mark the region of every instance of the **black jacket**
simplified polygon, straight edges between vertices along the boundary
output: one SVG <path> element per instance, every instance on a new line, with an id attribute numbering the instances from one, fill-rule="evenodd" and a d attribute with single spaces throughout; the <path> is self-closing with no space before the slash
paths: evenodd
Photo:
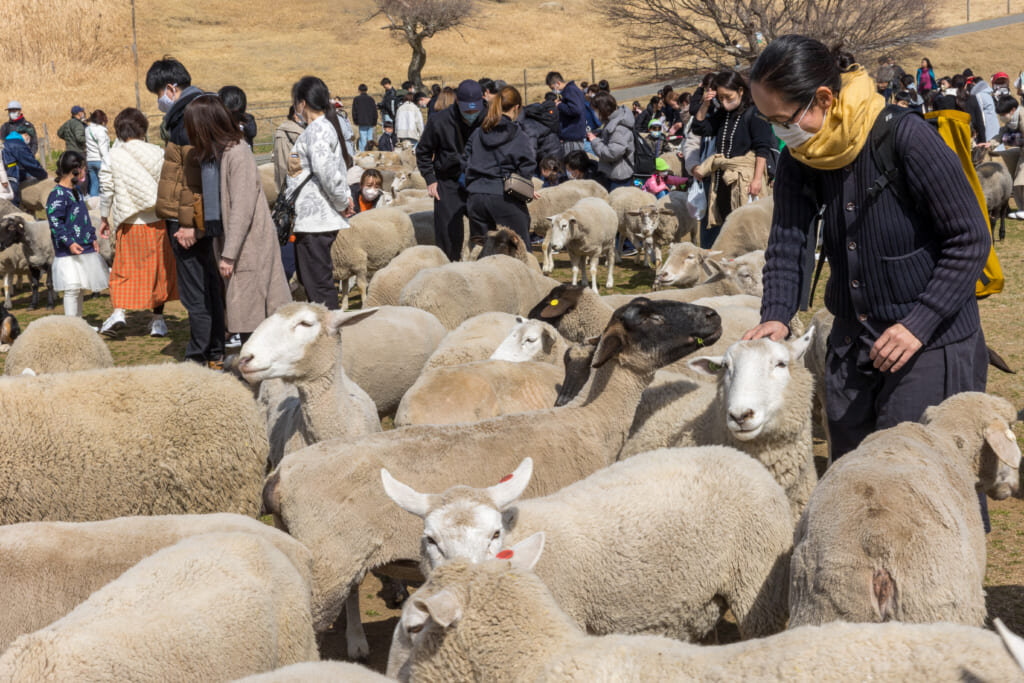
<path id="1" fill-rule="evenodd" d="M 560 141 L 560 124 L 556 106 L 554 102 L 540 102 L 525 106 L 519 118 L 519 124 L 522 129 L 532 140 L 536 151 L 536 159 L 538 166 L 544 158 L 551 157 L 561 161 L 563 157 L 563 148 Z"/>
<path id="2" fill-rule="evenodd" d="M 522 130 L 518 124 L 504 115 L 496 126 L 488 132 L 480 128 L 471 135 L 466 147 L 466 188 L 470 194 L 504 195 L 504 179 L 512 173 L 517 173 L 528 178 L 533 176 L 537 169 L 535 148 L 532 139 Z"/>
<path id="3" fill-rule="evenodd" d="M 385 132 L 379 138 L 377 146 L 378 151 L 395 151 L 396 139 L 394 133 L 390 133 Z"/>
<path id="4" fill-rule="evenodd" d="M 184 125 L 184 115 L 185 109 L 190 102 L 203 94 L 202 90 L 193 86 L 189 86 L 184 90 L 165 115 L 161 125 L 161 136 L 164 141 L 183 146 L 190 144 Z"/>
<path id="5" fill-rule="evenodd" d="M 417 166 L 428 185 L 440 179 L 455 180 L 462 174 L 466 152 L 466 144 L 483 119 L 483 112 L 479 115 L 472 125 L 466 123 L 456 103 L 444 110 L 432 113 L 428 118 L 416 149 Z"/>
<path id="6" fill-rule="evenodd" d="M 381 113 L 393 122 L 395 121 L 397 110 L 400 103 L 396 92 L 394 88 L 386 90 L 379 106 Z"/>
<path id="7" fill-rule="evenodd" d="M 34 125 L 30 122 L 22 115 L 18 120 L 14 121 L 9 120 L 3 123 L 0 127 L 0 140 L 5 140 L 11 131 L 30 136 L 30 140 L 27 144 L 33 156 L 38 152 L 38 137 Z"/>
<path id="8" fill-rule="evenodd" d="M 352 118 L 355 125 L 359 127 L 365 127 L 376 126 L 378 119 L 377 106 L 373 98 L 366 93 L 362 93 L 353 99 L 352 108 Z"/>
<path id="9" fill-rule="evenodd" d="M 716 153 L 722 153 L 727 158 L 740 157 L 753 150 L 757 157 L 768 159 L 776 143 L 770 124 L 754 115 L 755 108 L 750 106 L 738 114 L 721 108 L 710 114 L 702 121 L 694 119 L 691 131 L 704 137 L 716 137 Z M 735 116 L 741 117 L 737 123 Z"/>
<path id="10" fill-rule="evenodd" d="M 253 147 L 253 142 L 258 132 L 258 126 L 256 121 L 252 114 L 245 112 L 242 116 L 242 120 L 239 124 L 240 129 L 246 142 L 251 150 Z"/>

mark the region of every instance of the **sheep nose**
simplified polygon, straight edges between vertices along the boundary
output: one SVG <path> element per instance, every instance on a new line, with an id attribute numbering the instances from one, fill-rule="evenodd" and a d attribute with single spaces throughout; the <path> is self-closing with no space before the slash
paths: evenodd
<path id="1" fill-rule="evenodd" d="M 254 359 L 254 355 L 250 353 L 239 357 L 239 368 L 244 370 L 247 365 Z"/>
<path id="2" fill-rule="evenodd" d="M 755 412 L 751 409 L 747 409 L 741 413 L 730 411 L 729 414 L 730 418 L 737 424 L 741 425 L 752 418 Z"/>

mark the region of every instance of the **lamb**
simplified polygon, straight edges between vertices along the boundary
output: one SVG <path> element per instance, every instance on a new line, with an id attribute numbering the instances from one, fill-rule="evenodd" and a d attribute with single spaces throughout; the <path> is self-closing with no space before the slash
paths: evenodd
<path id="1" fill-rule="evenodd" d="M 29 368 L 34 375 L 114 367 L 113 358 L 104 340 L 83 318 L 57 315 L 41 317 L 29 324 L 11 347 L 4 368 L 4 375 L 20 375 Z"/>
<path id="2" fill-rule="evenodd" d="M 4 405 L 4 437 L 0 442 L 0 525 L 28 521 L 87 521 L 134 514 L 145 515 L 216 512 L 254 513 L 259 507 L 259 489 L 268 453 L 266 428 L 250 392 L 233 377 L 188 363 L 88 370 L 62 374 L 0 379 L 0 405 Z"/>
<path id="3" fill-rule="evenodd" d="M 23 245 L 14 244 L 0 252 L 0 272 L 3 276 L 4 294 L 4 304 L 7 309 L 12 308 L 12 300 L 11 296 L 16 278 L 20 285 L 22 276 L 29 274 L 28 263 L 24 255 Z"/>
<path id="4" fill-rule="evenodd" d="M 226 680 L 318 658 L 316 639 L 310 620 L 309 563 L 298 566 L 267 539 L 250 533 L 214 533 L 189 537 L 148 557 L 99 590 L 64 617 L 39 631 L 19 637 L 0 657 L 0 678 L 10 681 L 71 680 Z"/>
<path id="5" fill-rule="evenodd" d="M 541 236 L 546 236 L 550 225 L 549 217 L 569 209 L 578 201 L 586 197 L 608 198 L 608 191 L 594 180 L 571 180 L 556 186 L 538 190 L 539 197 L 527 205 L 531 220 L 530 231 Z M 553 269 L 553 258 L 549 240 L 545 239 L 542 247 L 543 265 L 543 274 L 550 274 Z"/>
<path id="6" fill-rule="evenodd" d="M 515 502 L 529 481 L 533 462 L 529 458 L 505 481 L 485 489 L 458 486 L 436 496 L 418 493 L 381 470 L 385 490 L 398 506 L 424 520 L 422 565 L 425 576 L 442 564 L 459 558 L 478 563 L 493 558 L 504 546 L 516 544 L 543 530 L 547 550 L 535 570 L 560 606 L 578 627 L 591 634 L 646 633 L 696 642 L 708 635 L 729 606 L 744 638 L 766 636 L 784 629 L 787 617 L 788 575 L 793 523 L 785 494 L 764 468 L 744 453 L 725 447 L 656 450 L 610 466 L 546 497 Z M 399 628 L 392 646 L 388 674 L 394 678 L 401 666 L 404 632 Z M 657 567 L 657 588 L 642 590 L 651 580 L 651 567 Z M 623 595 L 644 595 L 640 600 L 623 600 Z M 670 535 L 651 531 L 673 529 Z"/>
<path id="7" fill-rule="evenodd" d="M 617 188 L 609 193 L 607 202 L 614 211 L 617 219 L 617 225 L 618 243 L 615 249 L 616 262 L 621 262 L 622 252 L 622 246 L 626 240 L 633 240 L 635 237 L 631 230 L 632 224 L 629 213 L 647 206 L 654 206 L 657 201 L 654 195 L 636 187 L 630 186 Z M 638 260 L 642 257 L 638 251 Z"/>
<path id="8" fill-rule="evenodd" d="M 592 288 L 598 293 L 597 272 L 601 255 L 606 255 L 608 270 L 606 288 L 611 289 L 614 285 L 613 271 L 615 262 L 616 234 L 622 230 L 617 227 L 616 211 L 605 200 L 596 198 L 585 198 L 576 203 L 573 207 L 550 218 L 551 227 L 547 236 L 553 249 L 560 251 L 564 249 L 568 251 L 572 266 L 572 284 L 576 285 L 583 267 L 582 284 L 587 285 L 586 265 L 589 259 Z"/>
<path id="9" fill-rule="evenodd" d="M 418 425 L 368 436 L 350 444 L 339 441 L 316 444 L 286 457 L 266 481 L 263 497 L 266 511 L 314 553 L 314 620 L 318 631 L 328 627 L 365 571 L 401 559 L 415 561 L 419 556 L 419 530 L 410 518 L 390 504 L 380 484 L 379 471 L 382 466 L 404 481 L 425 490 L 443 490 L 457 483 L 479 486 L 490 484 L 515 467 L 524 449 L 531 453 L 537 474 L 527 491 L 530 496 L 545 495 L 614 462 L 626 436 L 635 403 L 656 369 L 697 349 L 696 338 L 716 338 L 722 322 L 713 310 L 686 304 L 639 300 L 617 311 L 601 338 L 593 361 L 596 371 L 587 395 L 564 407 L 500 417 L 468 425 Z M 351 649 L 361 636 L 357 612 L 353 623 L 349 612 L 347 639 Z"/>
<path id="10" fill-rule="evenodd" d="M 975 392 L 959 393 L 926 410 L 920 423 L 905 422 L 867 436 L 859 447 L 834 463 L 809 502 L 795 532 L 790 603 L 793 625 L 818 624 L 838 619 L 860 622 L 897 621 L 918 623 L 940 621 L 983 626 L 986 614 L 983 586 L 986 566 L 985 534 L 979 516 L 976 489 L 997 500 L 1020 495 L 1019 476 L 1021 453 L 1011 427 L 1018 413 L 1004 398 Z"/>
<path id="11" fill-rule="evenodd" d="M 418 272 L 427 268 L 438 267 L 449 263 L 447 256 L 437 246 L 423 245 L 415 245 L 404 250 L 390 261 L 386 266 L 375 273 L 369 283 L 369 290 L 364 299 L 364 307 L 389 306 L 397 306 L 401 290 Z"/>
<path id="12" fill-rule="evenodd" d="M 489 358 L 516 326 L 520 316 L 502 312 L 492 312 L 481 314 L 468 319 L 448 334 L 441 342 L 425 364 L 425 370 L 441 367 L 460 365 Z"/>
<path id="13" fill-rule="evenodd" d="M 405 630 L 412 645 L 411 661 L 398 679 L 431 683 L 456 680 L 484 680 L 496 683 L 527 680 L 592 682 L 629 680 L 674 681 L 791 681 L 798 683 L 878 679 L 923 683 L 960 680 L 1023 681 L 1024 676 L 998 635 L 980 629 L 951 624 L 857 624 L 833 623 L 819 627 L 801 627 L 768 637 L 722 646 L 702 646 L 654 636 L 619 635 L 591 636 L 579 629 L 558 605 L 539 578 L 528 570 L 537 560 L 542 542 L 532 537 L 501 554 L 502 558 L 475 564 L 461 559 L 438 568 L 405 605 L 398 628 Z"/>
<path id="14" fill-rule="evenodd" d="M 47 277 L 47 309 L 51 310 L 55 307 L 52 274 L 54 254 L 48 223 L 44 221 L 26 221 L 22 215 L 13 214 L 0 218 L 0 249 L 6 249 L 19 242 L 23 247 L 25 257 L 28 263 L 32 293 L 28 310 L 38 309 L 39 291 L 41 275 L 45 270 Z"/>
<path id="15" fill-rule="evenodd" d="M 1003 163 L 997 162 L 985 162 L 976 167 L 977 173 L 984 195 L 991 228 L 994 236 L 997 218 L 1000 223 L 998 236 L 1001 241 L 1005 239 L 1006 230 L 1005 225 L 1006 218 L 1009 213 L 1009 203 L 1013 195 L 1013 178 Z"/>
<path id="16" fill-rule="evenodd" d="M 515 362 L 536 361 L 561 365 L 563 357 L 568 347 L 568 343 L 556 329 L 549 324 L 539 320 L 526 319 L 517 315 L 515 319 L 516 324 L 505 339 L 490 356 L 491 359 Z"/>
<path id="17" fill-rule="evenodd" d="M 409 216 L 399 209 L 381 208 L 358 214 L 350 218 L 350 228 L 340 231 L 331 248 L 334 278 L 341 283 L 342 311 L 348 308 L 349 278 L 355 276 L 357 285 L 365 297 L 367 290 L 368 276 L 384 267 L 403 250 L 416 244 L 414 231 Z"/>
<path id="18" fill-rule="evenodd" d="M 719 252 L 723 258 L 733 258 L 749 252 L 766 249 L 770 230 L 774 206 L 772 197 L 766 197 L 740 207 L 729 214 L 722 226 L 721 232 L 709 249 Z"/>
<path id="19" fill-rule="evenodd" d="M 269 672 L 240 679 L 234 683 L 388 683 L 392 680 L 358 664 L 336 661 L 321 661 L 295 664 Z"/>
<path id="20" fill-rule="evenodd" d="M 797 520 L 807 503 L 817 479 L 814 466 L 811 409 L 814 380 L 800 362 L 813 337 L 813 329 L 792 342 L 776 342 L 766 339 L 735 342 L 722 356 L 702 356 L 691 359 L 688 364 L 692 370 L 718 377 L 717 385 L 695 385 L 683 377 L 663 377 L 661 383 L 647 390 L 636 411 L 629 439 L 622 450 L 622 459 L 664 446 L 726 445 L 738 448 L 763 464 L 783 488 L 792 505 L 793 519 Z"/>
<path id="21" fill-rule="evenodd" d="M 288 556 L 297 567 L 304 567 L 308 578 L 310 556 L 305 547 L 287 535 L 253 518 L 232 514 L 134 516 L 94 522 L 32 522 L 0 526 L 0 572 L 6 579 L 0 586 L 0 601 L 5 607 L 0 613 L 0 653 L 20 635 L 41 629 L 70 612 L 93 593 L 148 556 L 187 537 L 208 533 L 243 532 L 264 538 Z"/>
<path id="22" fill-rule="evenodd" d="M 541 272 L 540 265 L 532 253 L 529 246 L 525 244 L 520 236 L 512 230 L 503 226 L 499 226 L 496 230 L 489 231 L 482 249 L 477 258 L 482 258 L 498 254 L 503 254 L 517 259 L 525 263 L 537 272 Z"/>

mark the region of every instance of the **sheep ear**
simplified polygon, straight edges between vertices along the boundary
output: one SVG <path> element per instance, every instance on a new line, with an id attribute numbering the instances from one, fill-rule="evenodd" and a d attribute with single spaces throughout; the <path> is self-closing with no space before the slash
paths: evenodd
<path id="1" fill-rule="evenodd" d="M 400 507 L 404 510 L 423 519 L 431 508 L 430 495 L 417 492 L 410 487 L 396 480 L 386 469 L 382 468 L 381 473 L 382 484 L 387 495 Z"/>
<path id="2" fill-rule="evenodd" d="M 25 367 L 20 374 L 24 376 L 30 376 L 34 377 L 38 374 L 31 368 Z"/>
<path id="3" fill-rule="evenodd" d="M 556 341 L 555 337 L 551 329 L 544 327 L 541 331 L 541 337 L 543 349 L 545 353 L 549 353 L 554 345 Z"/>
<path id="4" fill-rule="evenodd" d="M 1010 631 L 999 618 L 994 618 L 993 623 L 996 630 L 1002 639 L 1007 649 L 1020 667 L 1024 670 L 1024 639 Z"/>
<path id="5" fill-rule="evenodd" d="M 461 618 L 463 606 L 457 595 L 448 589 L 444 589 L 436 594 L 417 600 L 415 604 L 429 615 L 432 620 L 443 628 L 447 628 Z"/>
<path id="6" fill-rule="evenodd" d="M 545 532 L 537 532 L 508 549 L 499 552 L 497 556 L 500 559 L 507 559 L 512 567 L 528 571 L 533 569 L 542 554 L 545 541 Z"/>
<path id="7" fill-rule="evenodd" d="M 985 437 L 986 441 L 1001 462 L 1013 469 L 1019 469 L 1021 462 L 1021 453 L 1015 435 L 1006 423 L 1000 419 L 996 419 L 989 424 L 985 431 Z"/>
<path id="8" fill-rule="evenodd" d="M 499 510 L 506 508 L 518 499 L 523 493 L 529 484 L 533 468 L 533 460 L 527 456 L 522 462 L 512 473 L 505 476 L 499 483 L 487 488 L 486 492 Z"/>
<path id="9" fill-rule="evenodd" d="M 517 315 L 515 318 L 516 323 L 519 324 L 523 323 L 527 320 L 521 316 Z"/>
<path id="10" fill-rule="evenodd" d="M 812 326 L 805 334 L 798 338 L 791 341 L 787 342 L 790 352 L 792 360 L 800 360 L 808 349 L 814 337 L 814 326 Z"/>
<path id="11" fill-rule="evenodd" d="M 548 319 L 557 318 L 569 312 L 575 307 L 582 295 L 583 287 L 575 287 L 561 286 L 551 291 L 552 292 L 530 312 L 530 318 Z"/>
<path id="12" fill-rule="evenodd" d="M 341 328 L 358 322 L 376 313 L 379 309 L 375 307 L 356 311 L 332 311 L 328 312 L 326 320 L 328 329 L 332 332 L 338 332 Z"/>
<path id="13" fill-rule="evenodd" d="M 711 357 L 707 356 L 702 356 L 691 359 L 687 363 L 687 367 L 701 374 L 717 377 L 723 368 L 724 356 Z"/>
<path id="14" fill-rule="evenodd" d="M 596 369 L 601 367 L 612 358 L 616 356 L 622 351 L 625 346 L 625 332 L 621 325 L 617 325 L 605 331 L 598 344 L 592 363 L 592 367 Z"/>

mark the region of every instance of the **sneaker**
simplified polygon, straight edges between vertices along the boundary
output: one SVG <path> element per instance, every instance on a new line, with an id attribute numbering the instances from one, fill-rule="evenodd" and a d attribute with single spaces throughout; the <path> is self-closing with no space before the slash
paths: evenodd
<path id="1" fill-rule="evenodd" d="M 160 317 L 154 317 L 151 322 L 150 331 L 150 337 L 165 337 L 168 333 L 168 329 L 164 319 L 161 315 Z"/>
<path id="2" fill-rule="evenodd" d="M 1008 218 L 1015 220 L 1024 220 L 1024 211 L 1015 211 L 1017 212 L 1012 212 L 1008 214 Z"/>
<path id="3" fill-rule="evenodd" d="M 117 332 L 125 327 L 126 323 L 124 311 L 120 309 L 115 309 L 111 315 L 103 324 L 99 331 L 106 336 L 116 336 Z"/>
<path id="4" fill-rule="evenodd" d="M 638 252 L 636 248 L 632 247 L 624 247 L 622 253 L 622 257 L 629 257 L 636 256 Z"/>
<path id="5" fill-rule="evenodd" d="M 240 334 L 236 333 L 230 336 L 227 341 L 225 345 L 228 348 L 238 348 L 242 345 L 241 341 Z"/>
<path id="6" fill-rule="evenodd" d="M 531 232 L 530 236 L 531 246 L 538 246 L 543 244 L 544 238 Z"/>

